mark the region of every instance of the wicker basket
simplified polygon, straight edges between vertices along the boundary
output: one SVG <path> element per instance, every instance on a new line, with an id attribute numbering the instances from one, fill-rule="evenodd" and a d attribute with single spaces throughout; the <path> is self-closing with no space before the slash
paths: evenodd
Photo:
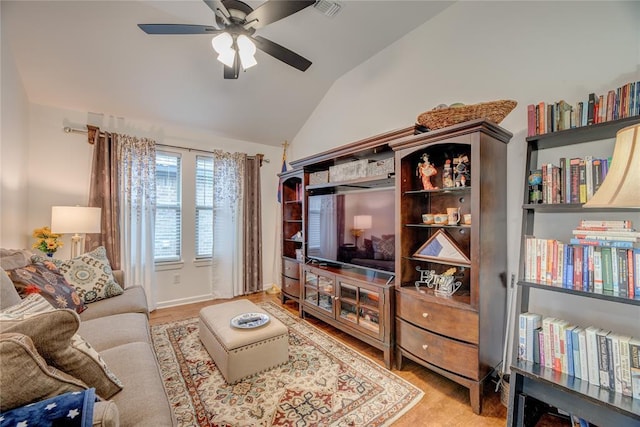
<path id="1" fill-rule="evenodd" d="M 452 107 L 424 112 L 418 116 L 417 123 L 432 130 L 438 129 L 475 119 L 485 118 L 497 124 L 501 122 L 516 106 L 518 102 L 511 100 L 501 100 L 457 107 Z"/>

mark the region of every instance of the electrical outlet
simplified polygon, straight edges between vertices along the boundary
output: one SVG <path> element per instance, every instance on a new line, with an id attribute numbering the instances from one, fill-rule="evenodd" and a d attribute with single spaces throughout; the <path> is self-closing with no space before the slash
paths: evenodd
<path id="1" fill-rule="evenodd" d="M 181 280 L 180 274 L 179 273 L 175 273 L 173 277 L 173 283 L 176 284 L 180 284 Z"/>

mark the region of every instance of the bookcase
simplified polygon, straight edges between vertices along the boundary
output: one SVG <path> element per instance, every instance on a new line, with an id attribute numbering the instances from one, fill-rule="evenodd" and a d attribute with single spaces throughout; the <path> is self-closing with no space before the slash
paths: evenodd
<path id="1" fill-rule="evenodd" d="M 390 144 L 396 153 L 396 233 L 400 238 L 396 245 L 396 365 L 401 370 L 403 358 L 407 358 L 468 388 L 472 410 L 478 415 L 482 409 L 483 384 L 500 362 L 505 321 L 507 256 L 506 231 L 507 145 L 512 136 L 510 132 L 488 121 L 474 120 L 394 141 Z M 430 172 L 432 182 L 425 184 L 417 172 L 424 166 L 425 158 L 436 168 Z M 443 290 L 441 285 L 447 285 L 445 275 L 454 270 L 454 287 Z M 461 215 L 452 221 L 435 218 L 449 211 Z M 449 165 L 458 172 L 449 173 Z M 463 161 L 464 169 L 455 168 Z M 464 178 L 459 174 L 465 171 L 468 175 Z M 434 280 L 432 273 L 441 276 Z"/>
<path id="2" fill-rule="evenodd" d="M 521 313 L 529 312 L 533 300 L 549 302 L 543 315 L 554 316 L 583 327 L 611 327 L 604 324 L 620 312 L 628 313 L 628 321 L 637 338 L 640 331 L 637 324 L 640 317 L 640 297 L 631 298 L 620 293 L 596 292 L 576 286 L 568 287 L 566 281 L 560 278 L 551 284 L 527 273 L 526 244 L 530 236 L 569 242 L 574 228 L 582 220 L 631 220 L 636 228 L 640 223 L 640 209 L 583 208 L 583 203 L 556 203 L 551 198 L 550 203 L 530 203 L 529 182 L 525 179 L 521 237 L 521 252 L 517 286 L 514 318 L 516 323 Z M 640 401 L 604 387 L 597 386 L 584 379 L 518 357 L 518 326 L 514 327 L 507 426 L 535 425 L 543 407 L 551 406 L 600 426 L 640 426 Z M 527 137 L 526 172 L 538 169 L 545 163 L 557 163 L 560 158 L 610 154 L 613 149 L 613 139 L 618 130 L 640 122 L 640 117 L 636 116 L 558 132 Z M 595 304 L 604 315 L 588 317 L 588 324 L 579 324 L 585 321 L 584 314 Z"/>
<path id="3" fill-rule="evenodd" d="M 304 220 L 305 216 L 304 191 L 308 178 L 302 169 L 295 169 L 280 174 L 282 219 L 281 249 L 282 263 L 282 274 L 281 299 L 282 303 L 289 299 L 299 302 L 300 294 L 300 264 L 305 262 L 305 241 Z"/>

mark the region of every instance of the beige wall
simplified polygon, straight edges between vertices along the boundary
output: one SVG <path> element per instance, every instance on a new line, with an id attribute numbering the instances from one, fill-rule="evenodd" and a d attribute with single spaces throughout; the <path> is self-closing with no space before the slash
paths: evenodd
<path id="1" fill-rule="evenodd" d="M 27 213 L 27 143 L 29 131 L 28 126 L 28 100 L 9 48 L 3 34 L 1 48 L 1 98 L 0 117 L 1 121 L 0 148 L 0 241 L 5 248 L 24 248 L 29 242 L 29 236 L 24 226 L 24 218 Z"/>

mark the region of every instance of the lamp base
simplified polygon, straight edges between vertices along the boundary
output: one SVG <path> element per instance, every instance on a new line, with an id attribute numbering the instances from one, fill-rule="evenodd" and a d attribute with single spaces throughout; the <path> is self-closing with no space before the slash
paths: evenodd
<path id="1" fill-rule="evenodd" d="M 84 239 L 81 235 L 76 233 L 72 236 L 71 241 L 71 258 L 75 258 L 79 256 L 83 253 L 82 244 Z"/>

